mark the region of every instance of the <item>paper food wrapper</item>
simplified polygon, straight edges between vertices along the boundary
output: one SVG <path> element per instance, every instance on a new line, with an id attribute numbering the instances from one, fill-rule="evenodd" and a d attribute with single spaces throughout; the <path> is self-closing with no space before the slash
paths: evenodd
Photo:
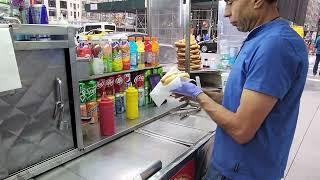
<path id="1" fill-rule="evenodd" d="M 182 86 L 182 82 L 181 78 L 177 77 L 171 82 L 168 85 L 164 86 L 160 81 L 152 91 L 150 94 L 150 95 L 152 99 L 155 103 L 157 106 L 157 107 L 161 106 L 161 104 L 172 94 L 171 90 L 172 91 L 176 89 L 181 87 Z M 174 72 L 180 72 L 177 68 L 173 68 L 166 74 L 170 74 Z"/>

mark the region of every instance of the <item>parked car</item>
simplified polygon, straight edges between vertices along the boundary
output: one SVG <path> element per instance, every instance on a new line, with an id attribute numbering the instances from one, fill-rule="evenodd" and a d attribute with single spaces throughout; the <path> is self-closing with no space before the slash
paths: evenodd
<path id="1" fill-rule="evenodd" d="M 88 38 L 88 39 L 92 39 L 92 37 L 96 36 L 100 37 L 104 37 L 105 36 L 109 39 L 119 40 L 122 39 L 128 39 L 128 37 L 143 37 L 147 36 L 147 34 L 138 32 L 107 32 L 104 30 L 90 30 L 90 32 L 89 33 L 80 35 L 76 37 L 76 38 L 78 41 L 80 36 L 84 36 Z"/>
<path id="2" fill-rule="evenodd" d="M 216 53 L 217 51 L 217 43 L 216 39 L 212 39 L 208 41 L 201 41 L 198 43 L 200 46 L 200 48 L 201 52 L 205 53 L 209 52 Z"/>
<path id="3" fill-rule="evenodd" d="M 110 33 L 106 35 L 108 38 L 116 40 L 117 39 L 128 39 L 128 37 L 143 37 L 148 36 L 147 34 L 138 32 L 113 32 L 115 33 Z"/>
<path id="4" fill-rule="evenodd" d="M 109 30 L 93 29 L 93 30 L 88 31 L 90 32 L 86 32 L 82 34 L 79 35 L 82 36 L 86 36 L 90 39 L 95 36 L 101 37 L 105 36 L 105 35 L 110 33 L 114 31 Z"/>

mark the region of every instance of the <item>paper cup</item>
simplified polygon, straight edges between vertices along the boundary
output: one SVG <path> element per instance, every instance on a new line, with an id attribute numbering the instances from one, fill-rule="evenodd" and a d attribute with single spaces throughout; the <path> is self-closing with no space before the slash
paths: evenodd
<path id="1" fill-rule="evenodd" d="M 176 89 L 182 86 L 182 83 L 181 78 L 175 78 L 174 80 L 167 85 L 165 87 L 160 81 L 155 87 L 150 94 L 150 95 L 152 99 L 159 108 L 163 102 L 172 94 L 171 91 Z"/>

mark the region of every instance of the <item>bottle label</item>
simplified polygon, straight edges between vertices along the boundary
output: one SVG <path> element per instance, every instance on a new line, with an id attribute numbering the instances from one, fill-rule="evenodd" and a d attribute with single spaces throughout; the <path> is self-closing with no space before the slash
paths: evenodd
<path id="1" fill-rule="evenodd" d="M 136 66 L 137 64 L 137 53 L 130 53 L 130 63 L 132 66 Z"/>

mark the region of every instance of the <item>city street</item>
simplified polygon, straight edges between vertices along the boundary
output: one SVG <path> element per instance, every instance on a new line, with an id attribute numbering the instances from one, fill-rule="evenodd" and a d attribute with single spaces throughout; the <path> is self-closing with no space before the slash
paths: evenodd
<path id="1" fill-rule="evenodd" d="M 320 166 L 316 163 L 320 161 L 320 155 L 319 151 L 320 147 L 320 132 L 318 129 L 320 126 L 320 78 L 318 75 L 314 77 L 312 73 L 313 66 L 315 57 L 311 56 L 309 59 L 310 63 L 308 76 L 304 92 L 301 100 L 301 104 L 299 118 L 294 139 L 289 157 L 286 173 L 286 180 L 313 180 L 320 179 Z"/>

